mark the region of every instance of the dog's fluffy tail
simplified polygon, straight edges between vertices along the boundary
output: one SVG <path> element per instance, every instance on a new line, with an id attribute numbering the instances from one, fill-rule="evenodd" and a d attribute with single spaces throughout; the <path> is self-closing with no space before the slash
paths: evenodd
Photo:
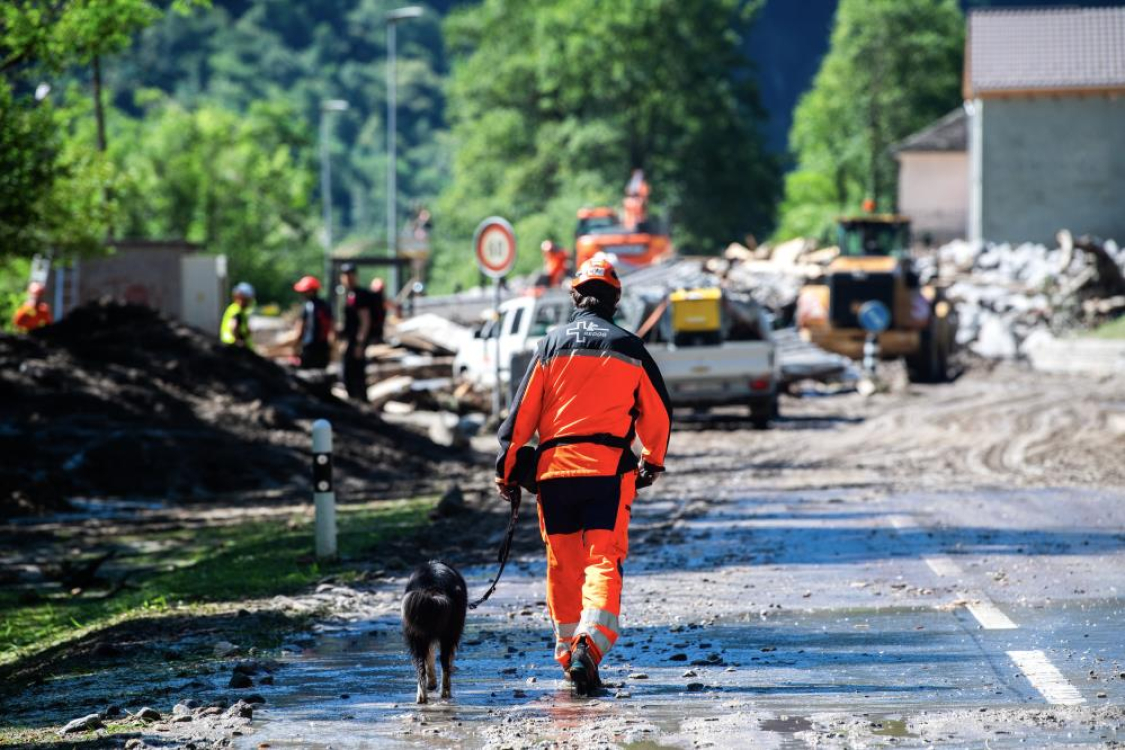
<path id="1" fill-rule="evenodd" d="M 402 603 L 404 634 L 409 641 L 429 642 L 440 639 L 450 625 L 454 614 L 454 604 L 450 597 L 443 593 L 435 591 L 417 590 L 406 593 Z"/>

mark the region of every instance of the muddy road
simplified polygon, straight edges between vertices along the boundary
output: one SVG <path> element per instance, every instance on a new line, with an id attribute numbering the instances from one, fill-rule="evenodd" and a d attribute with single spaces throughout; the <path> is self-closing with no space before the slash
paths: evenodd
<path id="1" fill-rule="evenodd" d="M 531 507 L 521 521 L 514 558 L 495 597 L 470 616 L 453 683 L 454 699 L 415 706 L 413 673 L 400 641 L 398 611 L 404 576 L 381 572 L 349 585 L 324 582 L 311 592 L 260 606 L 318 613 L 312 632 L 257 655 L 275 665 L 268 681 L 259 673 L 248 691 L 228 685 L 237 656 L 193 666 L 177 661 L 145 698 L 164 712 L 197 700 L 192 720 L 178 715 L 129 730 L 131 746 L 491 748 L 574 747 L 956 747 L 1114 746 L 1125 740 L 1125 380 L 1047 377 L 1011 368 L 977 368 L 951 385 L 921 388 L 902 385 L 869 398 L 847 395 L 783 399 L 783 418 L 769 431 L 756 431 L 741 411 L 677 416 L 665 478 L 635 502 L 619 643 L 602 665 L 607 690 L 597 699 L 575 699 L 552 659 L 553 641 L 545 607 L 543 555 Z M 25 725 L 48 725 L 94 711 L 114 694 L 133 694 L 140 671 L 128 665 L 108 675 L 43 681 L 4 708 Z M 413 541 L 418 555 L 448 556 L 460 563 L 474 593 L 482 590 L 495 569 L 483 563 L 503 532 L 503 513 L 452 515 Z M 493 440 L 480 437 L 481 475 L 467 481 L 485 486 Z M 204 629 L 192 636 L 209 647 L 222 631 Z M 126 740 L 109 735 L 90 747 L 119 746 Z M 238 709 L 253 694 L 253 712 Z"/>
<path id="2" fill-rule="evenodd" d="M 318 637 L 286 657 L 286 668 L 239 746 L 408 747 L 801 747 L 1106 745 L 1125 741 L 1125 461 L 1125 381 L 1049 378 L 1006 368 L 970 373 L 954 384 L 877 395 L 785 400 L 786 417 L 771 431 L 755 431 L 735 412 L 684 419 L 673 436 L 668 478 L 636 503 L 623 610 L 626 631 L 602 667 L 608 688 L 598 700 L 574 699 L 550 658 L 550 629 L 544 608 L 543 563 L 538 554 L 520 558 L 491 602 L 471 616 L 451 700 L 414 707 L 411 672 L 398 639 L 398 581 L 371 594 L 371 617 L 323 625 Z M 486 584 L 489 567 L 466 570 L 474 591 Z"/>

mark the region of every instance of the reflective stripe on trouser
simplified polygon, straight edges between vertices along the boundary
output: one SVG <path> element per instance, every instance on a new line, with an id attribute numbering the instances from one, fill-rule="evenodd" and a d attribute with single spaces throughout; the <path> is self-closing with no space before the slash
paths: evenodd
<path id="1" fill-rule="evenodd" d="M 568 640 L 557 624 L 556 659 L 566 669 L 570 660 L 570 649 L 581 635 L 586 635 L 595 659 L 599 663 L 618 638 L 622 580 L 621 565 L 628 552 L 628 525 L 635 492 L 635 473 L 629 473 L 620 477 L 580 477 L 553 479 L 540 482 L 539 515 L 541 532 L 548 549 L 547 600 L 554 623 L 579 623 L 567 649 L 560 648 Z"/>
<path id="2" fill-rule="evenodd" d="M 554 629 L 556 638 L 555 655 L 556 661 L 564 662 L 564 667 L 569 665 L 569 654 L 579 622 L 565 623 L 560 623 L 554 622 Z"/>

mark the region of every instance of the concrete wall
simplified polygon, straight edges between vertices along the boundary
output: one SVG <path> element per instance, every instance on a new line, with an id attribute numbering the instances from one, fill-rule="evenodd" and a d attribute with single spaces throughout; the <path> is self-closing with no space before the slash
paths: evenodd
<path id="1" fill-rule="evenodd" d="M 1104 95 L 1066 96 L 977 100 L 976 116 L 980 118 L 979 189 L 980 239 L 993 241 L 1053 243 L 1056 232 L 1065 227 L 1077 235 L 1088 233 L 1125 242 L 1125 97 Z"/>
<path id="2" fill-rule="evenodd" d="M 968 193 L 969 189 L 968 156 L 966 152 L 904 152 L 899 154 L 898 211 L 911 218 L 914 237 L 919 240 L 928 233 L 937 244 L 966 237 L 968 216 Z"/>

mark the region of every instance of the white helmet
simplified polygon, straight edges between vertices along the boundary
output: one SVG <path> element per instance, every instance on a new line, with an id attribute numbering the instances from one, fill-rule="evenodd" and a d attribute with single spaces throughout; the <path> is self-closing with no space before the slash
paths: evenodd
<path id="1" fill-rule="evenodd" d="M 255 291 L 252 285 L 246 282 L 241 282 L 234 287 L 233 294 L 242 296 L 248 298 L 255 298 Z"/>

